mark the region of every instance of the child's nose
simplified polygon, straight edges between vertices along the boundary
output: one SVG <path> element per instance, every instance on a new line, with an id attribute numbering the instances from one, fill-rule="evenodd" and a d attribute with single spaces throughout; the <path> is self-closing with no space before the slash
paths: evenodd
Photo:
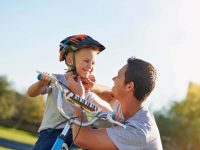
<path id="1" fill-rule="evenodd" d="M 88 70 L 93 70 L 93 65 L 92 64 L 88 64 L 87 67 Z"/>

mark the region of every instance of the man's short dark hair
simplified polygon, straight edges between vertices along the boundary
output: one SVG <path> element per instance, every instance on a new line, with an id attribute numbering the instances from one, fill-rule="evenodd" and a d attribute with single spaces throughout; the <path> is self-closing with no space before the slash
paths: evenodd
<path id="1" fill-rule="evenodd" d="M 132 82 L 134 82 L 134 93 L 133 93 L 136 98 L 140 101 L 142 101 L 146 99 L 150 94 L 154 88 L 155 86 L 156 75 L 156 71 L 154 67 L 149 63 L 137 58 L 132 57 L 127 60 L 127 69 L 125 73 L 125 84 Z"/>

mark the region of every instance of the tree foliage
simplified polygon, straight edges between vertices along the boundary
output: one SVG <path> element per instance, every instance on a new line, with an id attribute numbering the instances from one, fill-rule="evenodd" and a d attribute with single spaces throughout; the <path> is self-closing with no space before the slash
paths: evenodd
<path id="1" fill-rule="evenodd" d="M 10 86 L 10 84 L 7 80 L 6 77 L 2 76 L 0 76 L 0 119 L 8 119 L 12 117 L 13 115 L 17 110 L 16 106 L 16 102 L 15 91 L 12 90 Z"/>
<path id="2" fill-rule="evenodd" d="M 22 126 L 22 123 L 26 123 L 24 122 L 31 123 L 40 124 L 41 121 L 43 116 L 44 110 L 44 100 L 42 96 L 40 96 L 33 98 L 30 97 L 25 94 L 21 94 L 17 92 L 14 90 L 12 90 L 11 85 L 7 80 L 5 76 L 0 76 L 0 120 L 6 121 L 8 122 L 12 120 L 15 120 L 15 124 L 11 125 L 17 128 L 20 126 Z"/>
<path id="3" fill-rule="evenodd" d="M 169 111 L 165 113 L 160 112 L 156 112 L 155 115 L 156 120 L 159 128 L 165 149 L 189 150 L 195 150 L 199 149 L 200 145 L 200 93 L 200 86 L 191 86 L 190 84 L 188 91 L 187 97 L 183 100 L 179 102 L 174 102 L 171 107 Z"/>
<path id="4" fill-rule="evenodd" d="M 44 100 L 42 96 L 38 96 L 34 98 L 32 98 L 26 95 L 25 97 L 24 95 L 23 103 L 22 108 L 23 106 L 23 111 L 22 116 L 23 114 L 23 120 L 27 121 L 28 122 L 40 123 L 42 119 L 44 111 L 44 104 L 45 106 Z"/>

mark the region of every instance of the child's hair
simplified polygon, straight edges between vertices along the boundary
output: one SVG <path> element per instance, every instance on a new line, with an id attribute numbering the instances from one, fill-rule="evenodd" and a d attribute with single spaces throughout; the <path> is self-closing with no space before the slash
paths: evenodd
<path id="1" fill-rule="evenodd" d="M 99 52 L 99 53 L 105 49 L 105 47 L 97 41 L 90 37 L 90 36 L 82 34 L 80 34 L 76 35 L 70 36 L 66 38 L 60 42 L 60 48 L 59 50 L 60 54 L 59 59 L 60 61 L 64 61 L 66 57 L 69 52 L 75 52 L 79 50 L 79 49 L 86 48 L 91 48 L 96 50 L 96 48 Z"/>

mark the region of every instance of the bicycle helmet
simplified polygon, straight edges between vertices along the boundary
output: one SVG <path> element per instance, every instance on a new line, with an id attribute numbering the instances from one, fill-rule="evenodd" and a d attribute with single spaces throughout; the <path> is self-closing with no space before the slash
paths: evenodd
<path id="1" fill-rule="evenodd" d="M 88 48 L 97 47 L 99 50 L 98 54 L 99 53 L 105 49 L 105 47 L 97 41 L 90 37 L 90 36 L 82 34 L 78 34 L 80 35 L 74 35 L 66 38 L 60 42 L 60 48 L 59 53 L 60 51 L 59 59 L 60 61 L 64 61 L 66 57 L 69 52 L 73 52 L 73 65 L 71 65 L 71 69 L 66 72 L 68 72 L 72 71 L 74 73 L 72 74 L 77 74 L 76 69 L 75 52 L 83 48 Z M 67 64 L 66 61 L 65 63 Z"/>
<path id="2" fill-rule="evenodd" d="M 70 52 L 75 52 L 79 50 L 80 49 L 84 48 L 95 47 L 99 48 L 99 53 L 105 49 L 105 47 L 97 41 L 90 37 L 90 36 L 82 34 L 78 34 L 80 35 L 74 35 L 66 38 L 60 42 L 60 51 L 59 49 L 60 54 L 59 59 L 60 61 L 64 61 L 66 57 L 66 55 Z"/>

